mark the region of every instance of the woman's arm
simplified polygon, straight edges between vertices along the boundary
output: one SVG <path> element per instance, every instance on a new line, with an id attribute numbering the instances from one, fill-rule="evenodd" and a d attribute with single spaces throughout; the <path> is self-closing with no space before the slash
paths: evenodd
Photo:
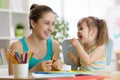
<path id="1" fill-rule="evenodd" d="M 60 51 L 58 42 L 55 40 L 53 40 L 53 49 L 54 55 L 53 53 L 54 57 L 53 63 L 52 67 L 52 70 L 61 70 L 62 68 L 62 62 L 60 58 Z"/>
<path id="2" fill-rule="evenodd" d="M 9 50 L 13 51 L 17 51 L 18 53 L 23 53 L 22 48 L 22 46 L 20 42 L 18 41 L 14 42 L 13 42 L 10 46 Z M 8 56 L 8 61 L 9 59 L 8 63 L 9 75 L 12 75 L 13 74 L 12 65 L 13 64 L 10 60 Z M 20 55 L 21 54 L 19 54 L 19 55 Z"/>
<path id="3" fill-rule="evenodd" d="M 52 67 L 51 68 L 52 62 L 52 60 L 47 60 L 49 61 L 43 61 L 39 63 L 30 69 L 29 72 L 42 71 L 51 71 Z"/>

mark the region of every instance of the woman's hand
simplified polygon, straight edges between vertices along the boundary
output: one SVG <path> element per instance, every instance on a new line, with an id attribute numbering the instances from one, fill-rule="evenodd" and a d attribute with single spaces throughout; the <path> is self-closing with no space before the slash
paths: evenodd
<path id="1" fill-rule="evenodd" d="M 43 61 L 39 63 L 40 68 L 39 66 L 40 70 L 41 71 L 51 71 L 52 69 L 51 64 L 52 66 L 53 61 L 51 60 L 47 60 L 49 61 Z"/>
<path id="2" fill-rule="evenodd" d="M 63 65 L 60 59 L 58 59 L 54 61 L 52 65 L 53 70 L 61 71 L 60 70 L 62 69 L 62 65 Z"/>

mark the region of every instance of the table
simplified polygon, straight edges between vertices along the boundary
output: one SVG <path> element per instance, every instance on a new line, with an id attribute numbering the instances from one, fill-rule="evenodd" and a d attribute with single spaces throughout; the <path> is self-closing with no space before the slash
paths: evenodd
<path id="1" fill-rule="evenodd" d="M 107 75 L 103 76 L 105 75 L 95 76 L 79 76 L 67 78 L 35 78 L 31 76 L 33 75 L 29 74 L 28 78 L 22 79 L 14 79 L 13 75 L 8 76 L 10 75 L 6 76 L 0 76 L 0 80 L 120 80 L 120 71 L 118 71 L 111 73 L 112 74 L 105 76 Z"/>
<path id="2" fill-rule="evenodd" d="M 8 76 L 10 77 L 0 78 L 0 80 L 94 80 L 92 79 L 97 80 L 104 80 L 105 77 L 103 76 L 80 76 L 67 78 L 36 78 L 30 77 L 23 79 L 14 79 L 14 77 L 12 77 Z M 106 78 L 107 78 L 107 77 L 106 76 Z"/>

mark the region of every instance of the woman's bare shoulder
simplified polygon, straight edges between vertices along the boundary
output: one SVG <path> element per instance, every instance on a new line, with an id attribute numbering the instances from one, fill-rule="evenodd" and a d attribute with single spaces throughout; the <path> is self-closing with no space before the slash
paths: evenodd
<path id="1" fill-rule="evenodd" d="M 17 41 L 13 42 L 11 43 L 13 44 L 11 44 L 9 49 L 14 50 L 20 52 L 22 52 L 22 45 L 18 39 Z"/>
<path id="2" fill-rule="evenodd" d="M 60 52 L 59 45 L 58 41 L 53 39 L 52 38 L 53 50 L 55 53 L 59 53 Z"/>
<path id="3" fill-rule="evenodd" d="M 54 39 L 52 39 L 53 45 L 59 45 L 58 41 Z"/>

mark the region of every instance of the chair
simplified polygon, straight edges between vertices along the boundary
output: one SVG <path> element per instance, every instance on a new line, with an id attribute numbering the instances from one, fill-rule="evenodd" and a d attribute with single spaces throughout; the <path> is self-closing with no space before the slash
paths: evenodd
<path id="1" fill-rule="evenodd" d="M 109 42 L 110 43 L 106 44 L 106 64 L 109 65 L 110 65 L 111 61 L 112 63 L 112 59 L 113 47 L 113 40 L 111 39 L 109 39 Z"/>
<path id="2" fill-rule="evenodd" d="M 72 39 L 66 39 L 68 40 L 64 40 L 62 44 L 62 48 L 63 54 L 64 63 L 67 65 L 71 65 L 71 69 L 73 70 L 77 70 L 79 68 L 73 64 L 69 59 L 67 56 L 67 54 L 69 51 L 68 47 L 69 48 L 68 46 L 70 46 L 70 40 Z M 76 51 L 71 45 L 71 48 L 73 52 L 73 53 L 76 57 Z"/>
<path id="3" fill-rule="evenodd" d="M 62 44 L 62 48 L 63 54 L 64 63 L 67 65 L 71 65 L 71 69 L 73 70 L 77 70 L 79 68 L 73 64 L 69 59 L 66 54 L 68 53 L 70 48 L 69 49 L 70 44 L 70 40 L 72 39 L 66 39 L 68 40 L 64 40 Z M 109 41 L 109 42 L 106 46 L 106 65 L 109 65 L 110 64 L 112 60 L 113 46 L 113 42 L 110 38 Z M 73 53 L 76 57 L 76 53 L 77 54 L 75 49 L 71 46 L 71 48 L 73 52 Z"/>

